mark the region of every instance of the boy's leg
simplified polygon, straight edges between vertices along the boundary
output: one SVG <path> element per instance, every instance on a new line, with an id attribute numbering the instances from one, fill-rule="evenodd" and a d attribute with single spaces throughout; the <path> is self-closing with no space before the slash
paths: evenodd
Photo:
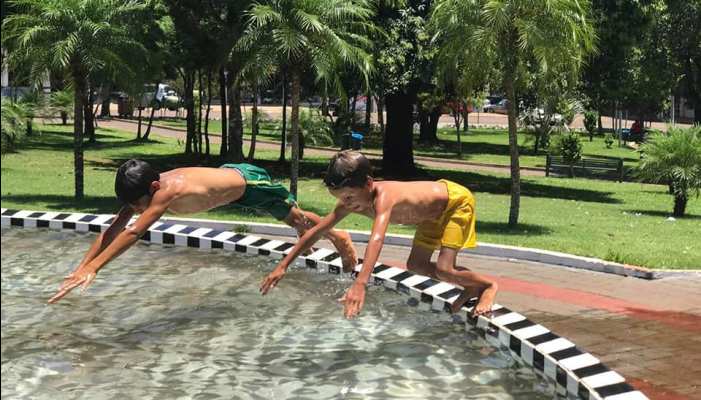
<path id="1" fill-rule="evenodd" d="M 345 231 L 331 230 L 326 236 L 336 248 L 342 259 L 343 268 L 344 272 L 351 272 L 357 264 L 357 256 L 349 234 Z M 297 207 L 292 207 L 289 214 L 283 221 L 295 229 L 300 237 L 308 230 L 320 222 L 321 218 L 313 212 L 304 211 Z"/>
<path id="2" fill-rule="evenodd" d="M 453 312 L 457 312 L 472 297 L 477 296 L 479 300 L 473 311 L 473 315 L 478 315 L 490 312 L 498 289 L 496 282 L 486 276 L 473 272 L 466 268 L 456 266 L 456 260 L 459 249 L 445 247 L 441 247 L 436 265 L 436 275 L 440 280 L 461 285 L 464 289 L 463 293 L 453 304 L 451 308 Z"/>

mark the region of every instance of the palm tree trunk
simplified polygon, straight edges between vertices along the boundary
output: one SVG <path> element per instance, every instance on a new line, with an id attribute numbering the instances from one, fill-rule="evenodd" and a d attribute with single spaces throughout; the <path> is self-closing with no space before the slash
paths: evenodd
<path id="1" fill-rule="evenodd" d="M 138 116 L 137 121 L 138 119 L 137 130 L 137 140 L 141 140 L 142 136 L 141 134 L 142 120 L 142 107 L 139 106 L 138 109 Z"/>
<path id="2" fill-rule="evenodd" d="M 151 109 L 147 126 L 146 130 L 142 138 L 140 139 L 143 141 L 147 141 L 149 137 L 151 130 L 155 111 L 155 107 L 151 107 Z"/>
<path id="3" fill-rule="evenodd" d="M 220 83 L 220 95 L 221 129 L 221 138 L 220 157 L 225 158 L 228 153 L 228 133 L 227 110 L 227 74 L 225 70 L 224 66 L 222 66 L 219 71 Z"/>
<path id="4" fill-rule="evenodd" d="M 75 81 L 74 108 L 74 168 L 75 200 L 82 200 L 84 196 L 84 178 L 83 174 L 84 170 L 83 147 L 83 123 L 84 107 L 83 107 L 86 88 L 86 82 L 87 78 L 76 68 L 74 68 L 73 75 Z"/>
<path id="5" fill-rule="evenodd" d="M 205 153 L 208 157 L 210 154 L 210 141 L 208 132 L 210 111 L 211 109 L 211 102 L 212 98 L 211 91 L 212 72 L 210 67 L 207 74 L 207 103 L 205 119 L 204 137 L 205 139 Z"/>
<path id="6" fill-rule="evenodd" d="M 193 151 L 194 140 L 196 125 L 195 127 L 194 104 L 194 71 L 185 71 L 183 75 L 184 87 L 184 100 L 186 111 L 186 124 L 187 128 L 186 139 L 186 146 L 185 153 L 190 155 Z"/>
<path id="7" fill-rule="evenodd" d="M 676 194 L 674 198 L 674 210 L 673 215 L 676 217 L 683 217 L 685 214 L 685 209 L 687 204 L 688 198 L 685 194 Z"/>
<path id="8" fill-rule="evenodd" d="M 254 158 L 256 145 L 257 135 L 259 130 L 258 103 L 258 87 L 257 82 L 254 82 L 253 87 L 254 94 L 254 98 L 252 106 L 251 123 L 251 129 L 252 133 L 249 147 L 248 162 L 253 162 Z"/>
<path id="9" fill-rule="evenodd" d="M 294 67 L 291 72 L 292 73 L 291 92 L 291 100 L 292 104 L 291 115 L 292 141 L 292 158 L 290 180 L 290 191 L 295 198 L 297 197 L 297 192 L 299 169 L 300 151 L 299 118 L 299 104 L 301 88 L 301 79 L 300 72 Z"/>
<path id="10" fill-rule="evenodd" d="M 84 128 L 85 136 L 88 136 L 90 143 L 95 143 L 96 140 L 95 135 L 95 130 L 93 118 L 92 101 L 92 88 L 88 85 L 87 89 L 86 100 L 83 105 L 84 119 Z"/>
<path id="11" fill-rule="evenodd" d="M 365 121 L 366 132 L 368 133 L 370 132 L 371 122 L 372 103 L 372 99 L 371 92 L 367 90 L 366 95 Z"/>
<path id="12" fill-rule="evenodd" d="M 378 124 L 380 128 L 380 134 L 384 135 L 385 131 L 385 126 L 384 113 L 385 105 L 384 96 L 382 95 L 378 95 L 377 98 L 377 105 L 378 103 L 377 112 L 377 116 Z"/>
<path id="13" fill-rule="evenodd" d="M 282 116 L 282 123 L 281 144 L 279 161 L 284 162 L 285 160 L 286 135 L 286 130 L 287 98 L 287 82 L 286 75 L 283 71 L 282 90 L 283 103 Z"/>
<path id="14" fill-rule="evenodd" d="M 240 86 L 237 82 L 232 85 L 229 95 L 230 102 L 229 103 L 229 158 L 236 162 L 240 162 L 243 158 L 243 128 L 241 112 L 241 105 Z"/>
<path id="15" fill-rule="evenodd" d="M 515 67 L 512 71 L 507 71 L 505 78 L 505 86 L 508 103 L 508 121 L 509 141 L 511 168 L 511 200 L 508 222 L 508 226 L 515 227 L 518 223 L 520 204 L 520 176 L 519 153 L 517 135 L 517 118 L 516 99 L 514 83 L 515 73 Z"/>
<path id="16" fill-rule="evenodd" d="M 385 99 L 387 111 L 387 124 L 383 144 L 383 169 L 386 176 L 397 177 L 407 177 L 415 174 L 415 168 L 413 156 L 413 107 L 415 95 L 408 93 L 400 93 L 387 94 Z"/>

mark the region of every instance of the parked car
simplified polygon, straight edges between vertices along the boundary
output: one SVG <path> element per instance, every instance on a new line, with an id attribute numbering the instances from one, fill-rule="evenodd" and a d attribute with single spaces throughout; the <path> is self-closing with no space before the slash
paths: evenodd
<path id="1" fill-rule="evenodd" d="M 504 99 L 502 99 L 502 100 L 495 104 L 491 103 L 487 104 L 483 107 L 483 111 L 488 113 L 492 113 L 507 114 L 508 112 L 508 100 Z"/>

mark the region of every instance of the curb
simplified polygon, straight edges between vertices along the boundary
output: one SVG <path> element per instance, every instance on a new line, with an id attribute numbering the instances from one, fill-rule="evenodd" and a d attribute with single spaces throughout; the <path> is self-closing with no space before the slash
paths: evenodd
<path id="1" fill-rule="evenodd" d="M 513 357 L 532 368 L 537 373 L 553 383 L 558 394 L 574 396 L 588 400 L 638 400 L 649 399 L 641 392 L 636 390 L 619 374 L 605 366 L 594 356 L 581 350 L 572 342 L 529 320 L 524 316 L 505 307 L 495 303 L 490 316 L 471 317 L 471 311 L 477 301 L 474 297 L 455 316 L 465 323 L 466 329 L 476 329 L 489 343 L 498 348 L 508 349 Z M 203 227 L 174 224 L 159 221 L 154 224 L 140 240 L 165 245 L 185 246 L 202 249 L 219 249 L 250 254 L 267 256 L 278 259 L 289 253 L 293 245 L 287 242 Z M 409 296 L 415 300 L 419 308 L 427 311 L 448 312 L 452 304 L 463 291 L 455 286 L 401 269 L 377 263 L 372 273 L 373 283 Z M 2 208 L 1 213 L 1 227 L 44 228 L 98 233 L 106 230 L 115 216 L 74 213 L 23 211 Z M 342 267 L 340 255 L 330 249 L 318 248 L 308 255 L 299 257 L 295 263 L 317 271 L 341 275 Z M 357 265 L 354 274 L 361 268 Z"/>
<path id="2" fill-rule="evenodd" d="M 544 263 L 572 268 L 639 278 L 648 280 L 697 273 L 701 273 L 701 271 L 683 270 L 659 271 L 592 258 L 552 251 L 538 249 L 478 242 L 478 247 L 470 249 L 463 249 L 460 253 L 506 259 L 513 259 Z M 161 220 L 175 223 L 190 224 L 214 229 L 238 231 L 278 236 L 296 237 L 296 231 L 288 226 L 275 224 L 238 221 L 228 221 L 171 217 L 165 217 Z M 385 244 L 410 247 L 413 241 L 413 235 L 385 234 Z M 351 235 L 353 242 L 368 243 L 370 233 L 366 231 L 347 230 Z"/>

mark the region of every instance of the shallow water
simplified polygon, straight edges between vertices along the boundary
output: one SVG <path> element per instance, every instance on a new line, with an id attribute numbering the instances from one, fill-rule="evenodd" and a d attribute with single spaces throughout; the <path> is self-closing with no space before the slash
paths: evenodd
<path id="1" fill-rule="evenodd" d="M 387 399 L 541 399 L 553 397 L 552 389 L 528 369 L 518 366 L 506 352 L 493 349 L 486 342 L 465 332 L 462 325 L 454 323 L 448 315 L 428 313 L 407 305 L 407 298 L 379 287 L 370 288 L 362 317 L 351 322 L 342 318 L 342 308 L 336 301 L 351 282 L 346 278 L 311 273 L 302 269 L 293 270 L 268 297 L 259 296 L 258 285 L 275 263 L 267 258 L 183 248 L 137 245 L 104 269 L 86 294 L 74 292 L 53 307 L 45 304 L 62 279 L 81 259 L 95 236 L 66 232 L 2 229 L 2 399 L 190 399 L 239 398 L 264 399 Z"/>

